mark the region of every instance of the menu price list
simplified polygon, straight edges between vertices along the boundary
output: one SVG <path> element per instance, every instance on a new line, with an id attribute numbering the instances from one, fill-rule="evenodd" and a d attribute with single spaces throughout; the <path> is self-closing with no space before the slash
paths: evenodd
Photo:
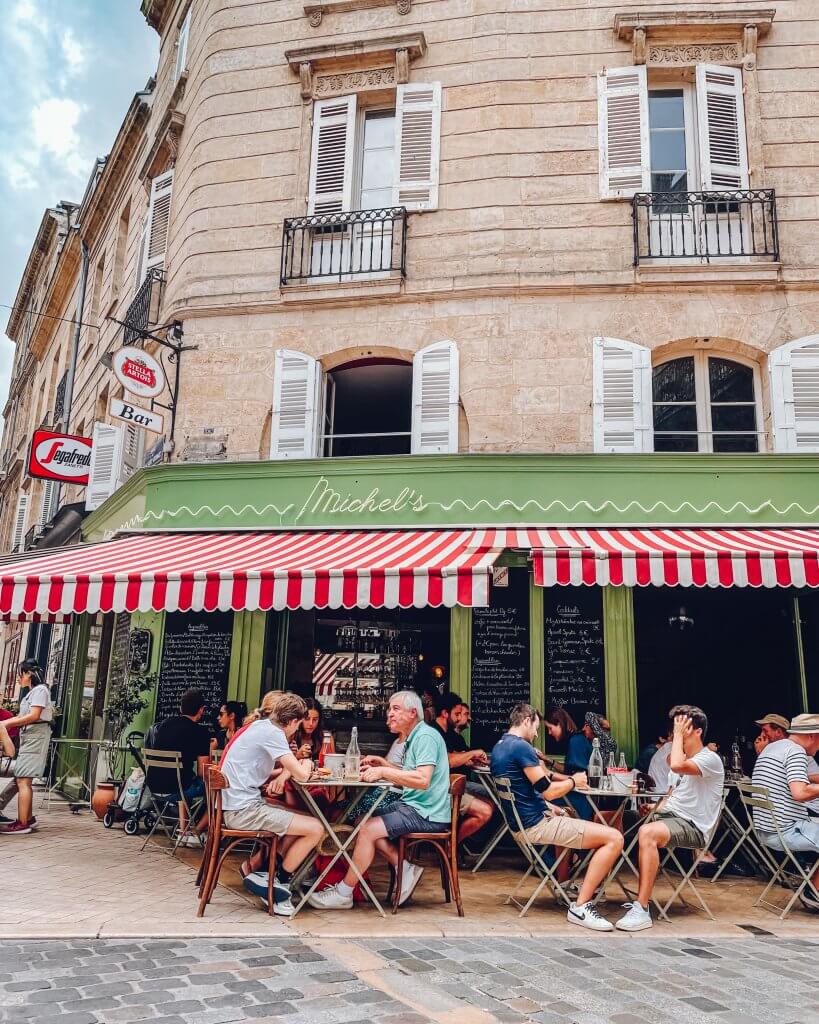
<path id="1" fill-rule="evenodd" d="M 604 647 L 602 598 L 596 589 L 572 588 L 556 588 L 544 591 L 545 690 L 548 704 L 565 708 L 580 725 L 587 710 L 605 713 Z"/>
<path id="2" fill-rule="evenodd" d="M 161 662 L 157 710 L 158 721 L 179 713 L 179 703 L 182 695 L 189 687 L 201 690 L 205 699 L 205 720 L 212 721 L 226 697 L 233 629 L 233 612 L 185 613 L 167 614 Z"/>
<path id="3" fill-rule="evenodd" d="M 511 569 L 508 587 L 492 587 L 489 607 L 473 609 L 472 637 L 471 730 L 471 746 L 489 750 L 508 728 L 510 710 L 517 703 L 530 701 L 529 594 L 528 571 Z"/>

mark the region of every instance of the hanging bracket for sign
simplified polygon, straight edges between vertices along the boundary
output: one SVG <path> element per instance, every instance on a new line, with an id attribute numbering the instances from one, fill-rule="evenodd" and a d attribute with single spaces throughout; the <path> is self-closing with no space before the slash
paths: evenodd
<path id="1" fill-rule="evenodd" d="M 142 349 L 127 346 L 112 355 L 112 367 L 123 385 L 137 393 L 151 398 L 151 411 L 156 406 L 170 412 L 170 424 L 166 451 L 173 451 L 175 426 L 180 382 L 180 359 L 183 352 L 196 350 L 199 346 L 184 346 L 183 341 L 183 324 L 177 319 L 149 330 L 137 328 L 133 325 L 113 317 L 106 318 L 125 328 L 134 340 L 143 344 L 148 340 L 154 341 L 168 352 L 166 356 L 162 352 L 158 361 Z M 155 367 L 160 369 L 165 383 L 156 391 L 149 381 L 142 384 L 143 390 L 136 389 L 120 377 L 131 356 L 130 348 L 139 352 L 140 359 L 133 358 L 129 373 L 124 374 L 128 381 L 134 381 L 139 375 L 140 364 L 144 364 L 154 371 Z M 156 397 L 167 389 L 170 395 L 168 403 L 159 402 Z M 173 383 L 169 376 L 166 360 L 173 368 Z"/>

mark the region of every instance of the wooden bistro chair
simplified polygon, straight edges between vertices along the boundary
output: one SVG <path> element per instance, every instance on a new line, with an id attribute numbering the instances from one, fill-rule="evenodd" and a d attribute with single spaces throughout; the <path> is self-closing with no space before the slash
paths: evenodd
<path id="1" fill-rule="evenodd" d="M 398 838 L 398 865 L 391 880 L 392 904 L 392 913 L 397 914 L 401 890 L 404 860 L 408 858 L 417 847 L 425 844 L 431 847 L 438 857 L 442 886 L 446 903 L 450 903 L 454 897 L 459 917 L 464 916 L 459 880 L 457 860 L 457 838 L 460 803 L 465 791 L 466 783 L 465 775 L 455 774 L 450 777 L 451 825 L 447 832 L 437 833 L 410 833 Z"/>
<path id="2" fill-rule="evenodd" d="M 222 794 L 229 786 L 228 780 L 214 765 L 208 768 L 206 791 L 208 796 L 209 824 L 209 833 L 201 868 L 200 897 L 197 916 L 202 917 L 216 887 L 226 858 L 240 844 L 250 842 L 264 844 L 269 848 L 268 865 L 269 878 L 268 887 L 268 914 L 274 915 L 274 889 L 278 836 L 268 831 L 251 831 L 226 828 L 224 824 L 222 802 Z"/>

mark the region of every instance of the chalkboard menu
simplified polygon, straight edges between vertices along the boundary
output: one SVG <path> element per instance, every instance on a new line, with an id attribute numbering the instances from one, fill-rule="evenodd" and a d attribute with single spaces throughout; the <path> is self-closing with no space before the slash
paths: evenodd
<path id="1" fill-rule="evenodd" d="M 509 586 L 491 588 L 489 607 L 473 609 L 472 634 L 471 717 L 471 746 L 489 751 L 509 726 L 509 712 L 514 704 L 530 700 L 529 589 L 528 568 L 512 569 L 509 574 Z"/>
<path id="2" fill-rule="evenodd" d="M 574 588 L 554 587 L 543 590 L 544 608 L 545 690 L 547 706 L 564 707 L 580 726 L 586 711 L 605 712 L 605 696 L 602 598 L 599 588 L 578 587 Z"/>
<path id="3" fill-rule="evenodd" d="M 187 689 L 196 688 L 202 691 L 206 701 L 205 723 L 211 723 L 226 697 L 228 681 L 234 612 L 190 612 L 186 613 L 169 613 L 166 617 L 157 702 L 156 719 L 160 720 L 179 713 L 180 698 Z"/>

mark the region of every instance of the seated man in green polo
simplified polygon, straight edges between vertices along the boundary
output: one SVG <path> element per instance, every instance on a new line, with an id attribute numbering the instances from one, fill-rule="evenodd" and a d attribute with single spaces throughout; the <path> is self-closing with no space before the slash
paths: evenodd
<path id="1" fill-rule="evenodd" d="M 362 781 L 381 782 L 402 788 L 402 798 L 382 811 L 378 810 L 363 826 L 357 838 L 352 859 L 361 875 L 369 868 L 377 851 L 396 868 L 398 862 L 397 849 L 392 841 L 403 835 L 419 832 L 439 833 L 449 831 L 451 820 L 448 755 L 442 735 L 424 722 L 424 709 L 419 695 L 413 691 L 401 691 L 391 697 L 387 713 L 387 724 L 390 731 L 406 743 L 402 767 L 397 767 L 382 757 L 362 757 Z M 353 905 L 353 890 L 358 880 L 351 867 L 342 881 L 311 896 L 309 902 L 316 909 L 350 909 Z M 399 903 L 403 904 L 413 894 L 424 868 L 409 862 L 404 862 Z"/>

